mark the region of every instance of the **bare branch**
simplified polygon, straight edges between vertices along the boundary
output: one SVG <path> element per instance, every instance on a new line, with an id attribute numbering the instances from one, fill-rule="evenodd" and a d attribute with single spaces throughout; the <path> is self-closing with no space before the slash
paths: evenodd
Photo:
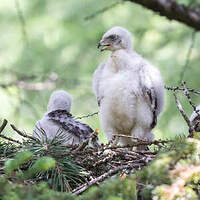
<path id="1" fill-rule="evenodd" d="M 19 130 L 12 124 L 10 125 L 13 130 L 21 136 L 29 139 L 37 141 L 37 139 L 24 133 Z"/>
<path id="2" fill-rule="evenodd" d="M 28 40 L 26 28 L 26 23 L 24 18 L 23 13 L 20 7 L 20 4 L 18 0 L 15 0 L 15 7 L 17 11 L 17 13 L 21 26 L 23 37 L 25 42 L 28 43 Z"/>
<path id="3" fill-rule="evenodd" d="M 79 187 L 72 191 L 73 194 L 79 195 L 85 191 L 90 187 L 91 187 L 91 186 L 103 181 L 107 178 L 123 170 L 133 168 L 137 168 L 141 166 L 141 164 L 132 163 L 130 164 L 124 165 L 116 167 L 112 169 L 108 172 L 107 172 L 100 176 Z"/>
<path id="4" fill-rule="evenodd" d="M 1 133 L 4 129 L 6 126 L 8 122 L 5 118 L 0 128 L 0 137 L 9 141 L 14 142 L 20 144 L 22 143 L 18 141 L 3 135 Z"/>
<path id="5" fill-rule="evenodd" d="M 122 1 L 118 1 L 110 5 L 99 10 L 92 14 L 85 17 L 84 20 L 89 20 L 97 16 L 98 15 L 99 15 L 113 8 L 119 4 L 123 2 Z"/>
<path id="6" fill-rule="evenodd" d="M 176 1 L 172 0 L 122 0 L 124 1 L 128 1 L 139 4 L 149 9 L 155 11 L 153 12 L 158 12 L 161 16 L 165 16 L 166 17 L 170 20 L 175 20 L 189 26 L 197 31 L 199 31 L 200 29 L 200 12 L 197 10 L 193 8 L 188 7 L 181 4 L 178 4 Z"/>
<path id="7" fill-rule="evenodd" d="M 91 117 L 95 115 L 98 115 L 98 112 L 96 112 L 86 115 L 74 118 L 76 119 L 74 120 L 81 119 Z"/>
<path id="8" fill-rule="evenodd" d="M 188 100 L 193 109 L 196 113 L 198 115 L 199 115 L 199 111 L 197 111 L 195 104 L 192 102 L 189 91 L 186 86 L 186 82 L 184 80 L 181 85 L 184 87 L 184 93 Z"/>
<path id="9" fill-rule="evenodd" d="M 1 133 L 4 129 L 6 126 L 8 122 L 5 118 L 0 128 L 0 135 Z"/>
<path id="10" fill-rule="evenodd" d="M 183 109 L 182 106 L 177 98 L 177 97 L 174 91 L 173 95 L 174 94 L 175 101 L 177 105 L 177 107 L 182 115 L 182 116 L 186 122 L 189 128 L 190 132 L 190 136 L 192 136 L 195 131 L 193 127 L 191 126 L 190 121 Z"/>
<path id="11" fill-rule="evenodd" d="M 88 144 L 90 140 L 97 137 L 97 133 L 99 132 L 95 131 L 89 136 L 91 137 L 89 137 L 80 145 L 74 150 L 73 149 L 73 153 L 76 153 L 84 149 Z"/>
<path id="12" fill-rule="evenodd" d="M 182 88 L 181 88 L 177 86 L 174 87 L 173 85 L 173 87 L 169 86 L 165 86 L 165 89 L 175 91 L 173 92 L 178 91 L 183 91 L 186 89 Z M 200 91 L 198 90 L 193 89 L 189 88 L 187 88 L 188 91 L 195 94 L 200 95 Z"/>
<path id="13" fill-rule="evenodd" d="M 180 82 L 182 82 L 184 77 L 184 75 L 189 64 L 191 55 L 192 53 L 193 47 L 194 49 L 195 41 L 196 31 L 193 31 L 191 37 L 191 43 L 189 48 L 188 51 L 186 58 L 185 64 L 182 69 L 180 76 Z"/>

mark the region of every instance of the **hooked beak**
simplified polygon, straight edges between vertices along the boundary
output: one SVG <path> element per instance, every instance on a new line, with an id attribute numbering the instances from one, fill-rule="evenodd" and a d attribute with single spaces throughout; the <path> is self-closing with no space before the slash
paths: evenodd
<path id="1" fill-rule="evenodd" d="M 113 45 L 111 43 L 107 43 L 103 40 L 101 40 L 98 44 L 97 48 L 99 48 L 97 49 L 101 48 L 100 51 L 102 51 L 106 50 Z"/>

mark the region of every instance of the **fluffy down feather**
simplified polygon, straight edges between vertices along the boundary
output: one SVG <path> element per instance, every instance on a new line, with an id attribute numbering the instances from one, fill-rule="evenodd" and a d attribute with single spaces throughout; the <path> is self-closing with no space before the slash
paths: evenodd
<path id="1" fill-rule="evenodd" d="M 33 136 L 44 142 L 45 141 L 47 135 L 47 140 L 50 141 L 59 133 L 61 132 L 64 137 L 63 145 L 64 144 L 65 145 L 80 144 L 86 139 L 90 136 L 93 131 L 89 126 L 74 119 L 74 118 L 69 112 L 71 109 L 71 97 L 67 92 L 60 90 L 62 91 L 55 91 L 51 96 L 49 101 L 47 113 L 43 116 L 43 118 L 36 123 L 33 133 Z M 45 135 L 41 133 L 45 131 L 46 136 L 45 136 Z"/>
<path id="2" fill-rule="evenodd" d="M 114 135 L 122 134 L 146 140 L 153 140 L 154 137 L 151 131 L 156 125 L 158 115 L 162 112 L 164 104 L 164 87 L 162 78 L 158 69 L 157 69 L 145 59 L 132 50 L 132 41 L 130 32 L 121 27 L 114 27 L 104 34 L 98 46 L 103 46 L 102 50 L 110 50 L 111 54 L 106 62 L 101 63 L 94 73 L 93 80 L 93 87 L 99 106 L 101 126 L 107 136 L 108 140 L 112 139 Z M 132 142 L 131 138 L 117 138 L 116 143 L 119 141 L 121 145 L 131 144 Z"/>

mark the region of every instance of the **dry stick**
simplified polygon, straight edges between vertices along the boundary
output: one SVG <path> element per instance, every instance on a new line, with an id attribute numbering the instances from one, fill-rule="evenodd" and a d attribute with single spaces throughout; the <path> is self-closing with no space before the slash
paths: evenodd
<path id="1" fill-rule="evenodd" d="M 92 180 L 87 183 L 86 183 L 72 191 L 73 194 L 79 195 L 85 191 L 90 187 L 93 185 L 94 185 L 105 180 L 106 178 L 111 176 L 117 173 L 122 170 L 126 169 L 130 169 L 131 168 L 144 166 L 143 162 L 142 164 L 137 164 L 133 163 L 131 164 L 125 165 L 116 167 L 107 172 L 100 176 Z"/>
<path id="2" fill-rule="evenodd" d="M 89 137 L 80 145 L 74 150 L 73 149 L 72 153 L 76 153 L 82 151 L 87 145 L 89 141 L 92 137 L 95 137 L 97 132 L 95 131 L 92 133 L 91 133 L 90 137 Z"/>
<path id="3" fill-rule="evenodd" d="M 6 126 L 8 122 L 6 119 L 4 119 L 2 124 L 0 128 L 0 133 L 3 131 Z"/>
<path id="4" fill-rule="evenodd" d="M 110 5 L 99 10 L 94 13 L 93 13 L 90 15 L 85 17 L 84 20 L 89 20 L 97 16 L 98 15 L 103 13 L 113 8 L 119 4 L 124 2 L 121 1 L 118 1 Z"/>
<path id="5" fill-rule="evenodd" d="M 12 124 L 10 125 L 13 130 L 21 136 L 27 138 L 37 141 L 37 139 L 24 133 L 19 130 Z"/>
<path id="6" fill-rule="evenodd" d="M 178 100 L 176 95 L 174 91 L 173 95 L 174 94 L 176 105 L 177 103 L 177 107 L 182 115 L 187 124 L 189 128 L 190 131 L 191 129 L 191 133 L 190 136 L 192 137 L 194 132 L 195 132 L 194 128 L 191 126 L 190 121 L 183 109 L 179 101 Z"/>
<path id="7" fill-rule="evenodd" d="M 119 134 L 114 134 L 114 136 L 122 137 L 131 138 L 137 140 L 134 145 L 138 143 L 138 145 L 143 144 L 151 145 L 154 144 L 156 145 L 161 144 L 172 142 L 172 140 L 156 140 L 152 141 L 142 140 L 138 138 L 132 137 L 134 136 Z"/>
<path id="8" fill-rule="evenodd" d="M 199 117 L 199 112 L 196 108 L 195 104 L 193 103 L 191 99 L 190 94 L 186 86 L 186 82 L 184 81 L 183 80 L 182 85 L 184 88 L 184 93 L 188 100 L 193 109 L 196 113 Z"/>
<path id="9" fill-rule="evenodd" d="M 19 143 L 17 144 L 22 144 L 22 143 L 18 141 L 3 135 L 1 135 L 1 133 L 5 128 L 8 122 L 5 118 L 0 128 L 0 137 L 4 139 L 8 140 L 12 142 Z"/>
<path id="10" fill-rule="evenodd" d="M 173 92 L 178 91 L 184 91 L 184 88 L 181 88 L 177 86 L 173 87 L 169 86 L 165 86 L 165 89 L 175 91 Z M 195 94 L 200 95 L 200 91 L 198 90 L 193 89 L 189 88 L 187 88 L 188 91 Z"/>
<path id="11" fill-rule="evenodd" d="M 15 7 L 17 11 L 17 15 L 19 19 L 22 31 L 23 37 L 26 43 L 28 43 L 28 39 L 27 35 L 26 26 L 25 17 L 24 19 L 23 13 L 20 7 L 20 4 L 18 0 L 15 0 Z"/>
<path id="12" fill-rule="evenodd" d="M 74 118 L 76 119 L 74 120 L 81 119 L 91 117 L 95 115 L 98 115 L 98 112 L 94 112 L 94 113 L 82 116 Z"/>
<path id="13" fill-rule="evenodd" d="M 180 83 L 183 81 L 184 75 L 189 64 L 191 55 L 192 53 L 193 47 L 194 49 L 195 41 L 196 31 L 193 31 L 191 37 L 191 43 L 189 48 L 188 51 L 186 58 L 186 60 L 181 72 L 180 76 L 180 80 L 179 84 Z"/>

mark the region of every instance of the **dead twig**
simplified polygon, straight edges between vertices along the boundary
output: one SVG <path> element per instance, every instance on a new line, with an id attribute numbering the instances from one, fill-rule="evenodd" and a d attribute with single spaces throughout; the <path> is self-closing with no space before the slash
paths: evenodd
<path id="1" fill-rule="evenodd" d="M 184 75 L 186 71 L 186 70 L 188 67 L 190 60 L 190 56 L 191 58 L 192 51 L 194 47 L 195 41 L 196 31 L 193 31 L 191 37 L 191 43 L 189 48 L 188 51 L 186 58 L 186 60 L 181 72 L 180 77 L 180 82 L 182 82 L 184 77 Z"/>
<path id="2" fill-rule="evenodd" d="M 177 107 L 182 115 L 182 116 L 186 122 L 188 126 L 190 131 L 191 131 L 190 136 L 192 137 L 194 132 L 195 132 L 194 128 L 192 127 L 189 119 L 183 109 L 182 106 L 177 98 L 175 91 L 174 94 L 173 92 L 174 96 Z"/>
<path id="3" fill-rule="evenodd" d="M 72 191 L 73 194 L 79 195 L 85 191 L 90 187 L 91 187 L 91 186 L 103 181 L 107 178 L 123 170 L 133 168 L 137 168 L 141 166 L 142 164 L 131 163 L 131 164 L 120 166 L 114 168 L 100 176 L 92 180 L 87 183 L 86 183 Z"/>
<path id="4" fill-rule="evenodd" d="M 0 128 L 0 133 L 3 131 L 6 126 L 8 122 L 6 119 L 4 119 L 2 124 Z"/>
<path id="5" fill-rule="evenodd" d="M 0 128 L 0 137 L 9 141 L 14 142 L 19 144 L 23 144 L 22 143 L 18 141 L 13 139 L 1 134 L 2 132 L 5 128 L 8 122 L 5 118 Z"/>
<path id="6" fill-rule="evenodd" d="M 89 20 L 107 11 L 113 8 L 119 4 L 124 2 L 121 1 L 118 1 L 110 5 L 99 10 L 94 13 L 92 13 L 92 14 L 85 17 L 84 20 Z"/>
<path id="7" fill-rule="evenodd" d="M 176 86 L 171 86 L 173 87 L 169 86 L 165 86 L 165 89 L 175 91 L 173 92 L 178 91 L 184 91 L 184 88 L 183 88 Z M 198 90 L 193 89 L 189 88 L 187 88 L 188 91 L 195 94 L 200 95 L 200 91 Z"/>
<path id="8" fill-rule="evenodd" d="M 13 130 L 21 136 L 32 140 L 37 141 L 37 139 L 24 133 L 19 130 L 12 124 L 10 125 Z"/>
<path id="9" fill-rule="evenodd" d="M 76 153 L 82 151 L 88 144 L 91 139 L 92 141 L 92 139 L 97 137 L 97 132 L 95 131 L 92 133 L 91 133 L 90 137 L 89 137 L 80 145 L 74 150 L 73 149 L 72 153 Z"/>
<path id="10" fill-rule="evenodd" d="M 190 95 L 190 93 L 186 86 L 186 82 L 184 81 L 183 80 L 181 85 L 184 87 L 184 93 L 188 100 L 190 105 L 191 105 L 193 109 L 198 116 L 200 115 L 198 110 L 197 110 L 195 105 L 192 101 Z"/>
<path id="11" fill-rule="evenodd" d="M 86 115 L 78 117 L 75 118 L 75 120 L 86 118 L 91 117 L 95 115 L 98 115 L 98 112 L 96 112 Z"/>

